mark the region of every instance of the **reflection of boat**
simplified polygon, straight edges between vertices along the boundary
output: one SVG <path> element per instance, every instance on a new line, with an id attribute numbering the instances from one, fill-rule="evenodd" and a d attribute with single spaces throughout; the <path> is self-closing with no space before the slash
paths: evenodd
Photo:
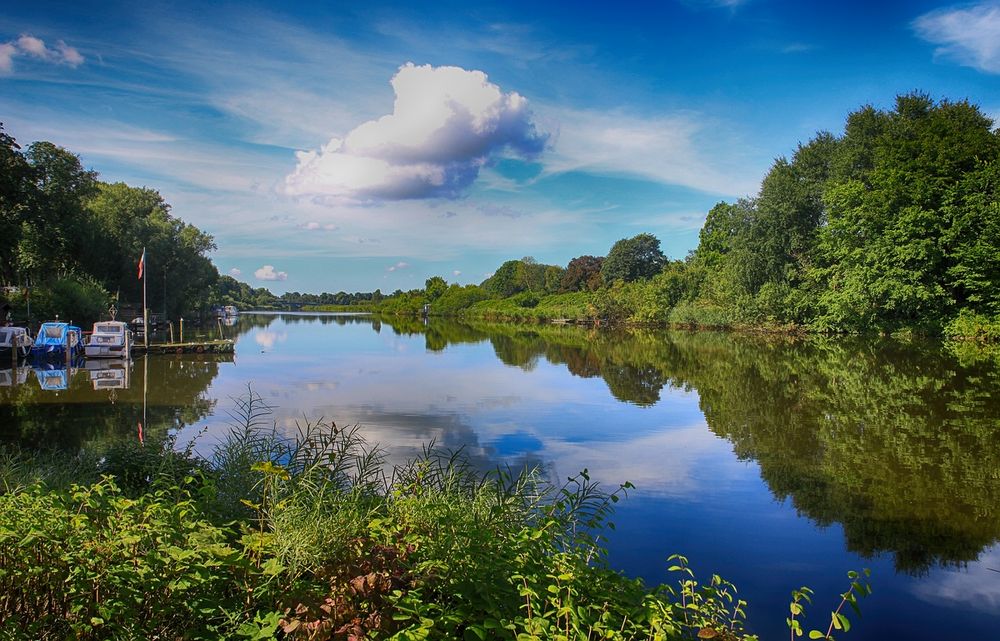
<path id="1" fill-rule="evenodd" d="M 30 370 L 28 367 L 19 367 L 21 368 L 9 369 L 4 369 L 0 370 L 0 387 L 9 387 L 24 384 L 27 379 L 27 375 Z"/>
<path id="2" fill-rule="evenodd" d="M 48 357 L 59 358 L 73 357 L 81 354 L 83 350 L 82 332 L 80 328 L 63 322 L 47 322 L 42 324 L 31 350 L 32 358 L 44 358 Z"/>
<path id="3" fill-rule="evenodd" d="M 66 368 L 53 365 L 50 364 L 44 367 L 38 367 L 32 368 L 42 390 L 49 391 L 60 391 L 69 389 L 69 380 L 76 371 L 75 367 Z"/>
<path id="4" fill-rule="evenodd" d="M 85 365 L 87 371 L 94 390 L 128 389 L 130 385 L 131 361 L 127 359 L 101 360 L 88 360 Z"/>
<path id="5" fill-rule="evenodd" d="M 30 351 L 33 341 L 25 328 L 9 326 L 11 327 L 0 327 L 0 361 L 5 363 L 13 358 L 12 351 L 20 359 L 25 358 Z"/>
<path id="6" fill-rule="evenodd" d="M 132 334 L 126 323 L 119 321 L 107 321 L 94 324 L 93 331 L 88 342 L 85 347 L 86 358 L 126 358 L 130 355 L 132 348 Z"/>
<path id="7" fill-rule="evenodd" d="M 226 316 L 224 317 L 220 317 L 222 325 L 228 327 L 232 327 L 236 325 L 239 319 L 235 316 Z"/>

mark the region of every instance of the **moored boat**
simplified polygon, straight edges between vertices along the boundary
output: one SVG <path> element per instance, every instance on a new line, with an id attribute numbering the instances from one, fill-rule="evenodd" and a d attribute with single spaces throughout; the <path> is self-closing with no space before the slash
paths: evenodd
<path id="1" fill-rule="evenodd" d="M 92 333 L 85 346 L 85 354 L 87 358 L 126 358 L 130 356 L 133 344 L 133 335 L 127 324 L 121 321 L 102 321 L 94 324 Z"/>
<path id="2" fill-rule="evenodd" d="M 31 349 L 31 355 L 33 359 L 58 358 L 71 358 L 81 355 L 83 351 L 82 330 L 78 327 L 62 322 L 47 322 L 42 324 Z"/>
<path id="3" fill-rule="evenodd" d="M 17 359 L 24 359 L 30 351 L 32 346 L 33 341 L 25 328 L 19 327 L 7 326 L 5 327 L 0 327 L 0 362 L 6 363 L 12 360 L 15 355 Z"/>

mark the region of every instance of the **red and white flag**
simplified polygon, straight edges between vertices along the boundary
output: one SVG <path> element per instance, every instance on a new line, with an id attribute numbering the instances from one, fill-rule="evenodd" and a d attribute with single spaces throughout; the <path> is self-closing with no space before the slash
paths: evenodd
<path id="1" fill-rule="evenodd" d="M 146 252 L 145 247 L 141 256 L 138 263 L 138 279 L 141 280 L 143 276 L 144 269 L 145 263 Z"/>

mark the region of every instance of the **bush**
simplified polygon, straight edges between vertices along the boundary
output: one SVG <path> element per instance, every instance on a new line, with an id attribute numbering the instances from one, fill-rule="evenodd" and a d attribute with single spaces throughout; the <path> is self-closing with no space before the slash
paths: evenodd
<path id="1" fill-rule="evenodd" d="M 37 320 L 51 320 L 58 316 L 61 320 L 70 321 L 85 328 L 106 315 L 110 304 L 110 296 L 98 282 L 89 276 L 67 276 L 36 287 L 31 292 L 32 316 Z"/>

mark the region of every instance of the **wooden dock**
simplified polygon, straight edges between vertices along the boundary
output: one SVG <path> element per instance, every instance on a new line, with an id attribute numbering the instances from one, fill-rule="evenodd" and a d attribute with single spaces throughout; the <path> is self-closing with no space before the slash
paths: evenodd
<path id="1" fill-rule="evenodd" d="M 139 354 L 147 353 L 152 354 L 173 354 L 210 353 L 217 354 L 234 353 L 235 340 L 224 339 L 203 341 L 151 344 L 147 347 L 140 343 L 134 345 L 133 352 Z"/>

